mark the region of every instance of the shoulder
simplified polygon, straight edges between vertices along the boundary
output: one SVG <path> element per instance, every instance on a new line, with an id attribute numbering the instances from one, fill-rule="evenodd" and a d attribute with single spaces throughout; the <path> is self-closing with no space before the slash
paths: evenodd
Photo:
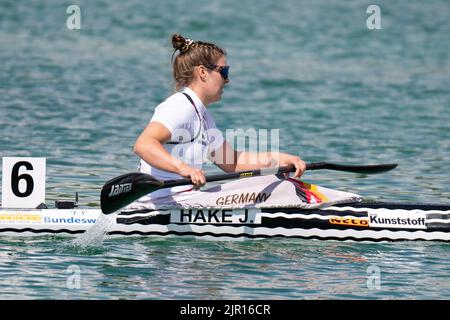
<path id="1" fill-rule="evenodd" d="M 192 106 L 188 100 L 182 93 L 178 92 L 170 96 L 164 101 L 158 105 L 155 109 L 155 113 L 160 112 L 187 112 L 189 113 L 193 111 Z"/>
<path id="2" fill-rule="evenodd" d="M 185 128 L 190 127 L 193 122 L 197 121 L 198 117 L 194 108 L 183 94 L 179 93 L 176 93 L 169 97 L 163 102 L 156 107 L 150 122 L 160 122 L 171 132 L 178 128 Z"/>

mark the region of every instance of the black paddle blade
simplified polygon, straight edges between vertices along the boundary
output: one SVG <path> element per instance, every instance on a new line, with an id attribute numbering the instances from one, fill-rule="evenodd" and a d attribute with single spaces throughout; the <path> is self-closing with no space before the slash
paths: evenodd
<path id="1" fill-rule="evenodd" d="M 323 162 L 319 162 L 317 163 L 312 163 L 307 165 L 307 170 L 313 170 L 326 169 L 340 171 L 350 172 L 364 174 L 373 174 L 380 173 L 392 170 L 399 165 L 395 163 L 387 164 L 365 165 L 347 165 L 331 163 Z"/>
<path id="2" fill-rule="evenodd" d="M 128 173 L 114 178 L 106 182 L 103 187 L 100 195 L 101 209 L 104 214 L 110 214 L 122 208 L 143 196 L 156 190 L 164 186 L 163 182 L 158 180 L 147 174 L 141 173 Z"/>

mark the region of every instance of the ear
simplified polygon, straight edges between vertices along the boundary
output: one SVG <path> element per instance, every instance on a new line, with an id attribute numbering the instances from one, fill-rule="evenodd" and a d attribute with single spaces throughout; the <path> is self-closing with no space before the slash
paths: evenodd
<path id="1" fill-rule="evenodd" d="M 206 68 L 202 65 L 198 66 L 197 65 L 196 72 L 197 76 L 200 81 L 206 81 L 208 74 L 208 72 Z"/>

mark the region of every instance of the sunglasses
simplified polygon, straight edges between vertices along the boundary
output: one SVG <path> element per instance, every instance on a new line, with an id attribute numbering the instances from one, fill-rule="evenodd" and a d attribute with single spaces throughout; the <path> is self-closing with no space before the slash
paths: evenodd
<path id="1" fill-rule="evenodd" d="M 224 80 L 228 80 L 229 74 L 229 72 L 230 66 L 221 66 L 213 64 L 213 65 L 204 66 L 207 68 L 213 70 L 218 69 L 218 71 L 223 78 Z"/>

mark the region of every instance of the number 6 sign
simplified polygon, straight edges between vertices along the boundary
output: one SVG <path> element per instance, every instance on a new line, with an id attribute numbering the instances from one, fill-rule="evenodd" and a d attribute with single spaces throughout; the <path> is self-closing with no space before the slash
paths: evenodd
<path id="1" fill-rule="evenodd" d="M 40 204 L 45 202 L 46 158 L 34 158 L 28 157 L 24 158 L 16 157 L 3 157 L 2 194 L 2 207 L 7 208 L 35 208 Z"/>

